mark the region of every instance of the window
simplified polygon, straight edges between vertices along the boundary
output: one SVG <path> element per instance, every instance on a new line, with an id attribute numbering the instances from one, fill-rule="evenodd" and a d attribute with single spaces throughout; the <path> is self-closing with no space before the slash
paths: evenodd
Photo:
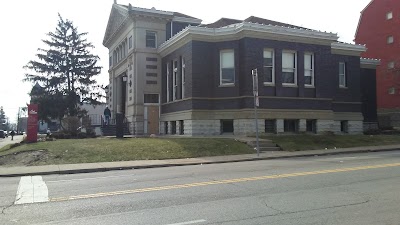
<path id="1" fill-rule="evenodd" d="M 122 44 L 122 58 L 125 58 L 126 56 L 126 44 L 124 41 Z"/>
<path id="2" fill-rule="evenodd" d="M 133 44 L 132 37 L 131 35 L 129 38 L 129 49 L 131 49 Z"/>
<path id="3" fill-rule="evenodd" d="M 266 49 L 263 54 L 264 60 L 263 65 L 264 83 L 269 84 L 273 84 L 275 79 L 274 76 L 274 51 L 270 49 Z"/>
<path id="4" fill-rule="evenodd" d="M 292 85 L 297 83 L 296 63 L 296 53 L 294 52 L 283 52 L 282 55 L 282 83 L 284 84 L 288 84 Z"/>
<path id="5" fill-rule="evenodd" d="M 388 89 L 388 94 L 393 95 L 395 94 L 396 90 L 396 88 L 394 87 L 392 87 Z"/>
<path id="6" fill-rule="evenodd" d="M 152 84 L 150 85 L 157 84 L 157 81 L 149 80 L 148 81 L 147 79 L 146 84 Z"/>
<path id="7" fill-rule="evenodd" d="M 176 121 L 172 121 L 171 124 L 171 134 L 176 134 Z"/>
<path id="8" fill-rule="evenodd" d="M 112 65 L 112 56 L 110 56 L 109 59 L 109 67 L 113 66 Z"/>
<path id="9" fill-rule="evenodd" d="M 392 61 L 388 63 L 388 69 L 393 69 L 395 67 L 395 63 Z"/>
<path id="10" fill-rule="evenodd" d="M 386 19 L 389 20 L 393 18 L 393 13 L 392 12 L 388 12 L 386 15 Z"/>
<path id="11" fill-rule="evenodd" d="M 294 133 L 298 132 L 298 122 L 299 124 L 298 120 L 289 119 L 285 119 L 287 120 L 284 120 L 284 132 L 290 132 Z"/>
<path id="12" fill-rule="evenodd" d="M 276 120 L 272 119 L 269 119 L 265 120 L 265 133 L 276 133 Z"/>
<path id="13" fill-rule="evenodd" d="M 156 73 L 146 73 L 146 76 L 151 77 L 156 77 L 159 75 Z"/>
<path id="14" fill-rule="evenodd" d="M 179 122 L 179 135 L 183 135 L 184 133 L 184 122 L 185 121 L 181 120 Z"/>
<path id="15" fill-rule="evenodd" d="M 314 57 L 313 53 L 305 53 L 304 58 L 304 72 L 305 86 L 314 86 Z"/>
<path id="16" fill-rule="evenodd" d="M 167 69 L 166 73 L 167 75 L 166 79 L 167 78 L 166 82 L 167 88 L 166 86 L 167 96 L 167 102 L 171 101 L 170 100 L 170 95 L 169 84 L 170 76 L 169 63 L 167 63 L 166 68 L 167 66 L 166 71 Z"/>
<path id="17" fill-rule="evenodd" d="M 157 94 L 144 94 L 144 103 L 159 103 L 159 95 Z"/>
<path id="18" fill-rule="evenodd" d="M 178 62 L 176 61 L 174 61 L 173 66 L 174 64 L 173 75 L 173 100 L 176 100 L 177 98 L 177 82 L 178 66 Z"/>
<path id="19" fill-rule="evenodd" d="M 342 133 L 348 133 L 348 121 L 340 121 L 340 128 Z"/>
<path id="20" fill-rule="evenodd" d="M 168 122 L 164 122 L 164 130 L 165 134 L 168 134 L 168 130 L 169 126 L 168 128 Z"/>
<path id="21" fill-rule="evenodd" d="M 344 62 L 340 62 L 339 65 L 339 87 L 346 87 L 346 64 Z"/>
<path id="22" fill-rule="evenodd" d="M 152 31 L 146 31 L 146 47 L 152 48 L 156 48 L 156 32 Z"/>
<path id="23" fill-rule="evenodd" d="M 182 100 L 185 96 L 185 69 L 186 67 L 185 62 L 185 58 L 182 57 L 181 62 L 182 60 L 181 65 L 182 66 L 181 73 L 181 92 Z"/>
<path id="24" fill-rule="evenodd" d="M 117 62 L 117 54 L 116 50 L 114 50 L 113 55 L 113 64 L 115 65 Z"/>
<path id="25" fill-rule="evenodd" d="M 159 60 L 157 58 L 151 57 L 146 57 L 146 61 L 156 62 Z"/>
<path id="26" fill-rule="evenodd" d="M 234 50 L 224 50 L 220 52 L 220 85 L 233 85 L 235 81 L 235 76 L 234 57 Z"/>
<path id="27" fill-rule="evenodd" d="M 307 132 L 316 133 L 316 120 L 306 120 L 306 130 Z"/>
<path id="28" fill-rule="evenodd" d="M 394 41 L 394 40 L 393 36 L 388 36 L 387 38 L 387 42 L 388 44 L 392 44 Z"/>
<path id="29" fill-rule="evenodd" d="M 146 65 L 146 69 L 157 69 L 157 65 Z"/>
<path id="30" fill-rule="evenodd" d="M 232 120 L 222 120 L 220 121 L 221 125 L 221 133 L 233 133 L 234 131 L 234 121 Z"/>

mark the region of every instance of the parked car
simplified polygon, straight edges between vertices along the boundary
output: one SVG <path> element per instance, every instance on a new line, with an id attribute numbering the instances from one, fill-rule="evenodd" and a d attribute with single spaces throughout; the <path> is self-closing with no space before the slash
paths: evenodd
<path id="1" fill-rule="evenodd" d="M 4 130 L 0 130 L 0 138 L 5 138 L 6 136 L 6 132 Z"/>

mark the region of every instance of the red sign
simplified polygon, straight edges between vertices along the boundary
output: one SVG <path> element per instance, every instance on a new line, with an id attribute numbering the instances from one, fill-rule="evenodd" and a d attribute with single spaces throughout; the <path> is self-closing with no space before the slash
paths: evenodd
<path id="1" fill-rule="evenodd" d="M 28 115 L 27 134 L 27 141 L 30 142 L 37 142 L 38 123 L 38 105 L 36 104 L 32 104 L 28 105 Z"/>

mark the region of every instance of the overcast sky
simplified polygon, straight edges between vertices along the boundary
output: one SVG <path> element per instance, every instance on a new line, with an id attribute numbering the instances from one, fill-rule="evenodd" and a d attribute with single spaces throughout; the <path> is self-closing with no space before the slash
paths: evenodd
<path id="1" fill-rule="evenodd" d="M 43 47 L 41 40 L 46 38 L 45 34 L 55 30 L 59 13 L 66 19 L 72 20 L 77 27 L 79 32 L 89 32 L 87 38 L 96 48 L 92 51 L 101 58 L 100 64 L 103 68 L 102 72 L 98 77 L 98 83 L 107 85 L 108 79 L 108 49 L 101 45 L 112 5 L 115 0 L 5 0 L 0 2 L 0 23 L 2 31 L 0 37 L 1 50 L 0 59 L 1 70 L 0 75 L 0 106 L 3 106 L 6 114 L 15 123 L 18 107 L 26 106 L 29 101 L 28 93 L 32 87 L 31 83 L 21 82 L 26 72 L 22 67 L 30 60 L 36 60 L 37 48 Z M 134 6 L 148 8 L 154 7 L 161 10 L 180 12 L 203 20 L 203 23 L 211 23 L 222 17 L 238 19 L 244 19 L 252 15 L 260 17 L 323 31 L 338 33 L 341 41 L 352 43 L 361 11 L 371 0 L 248 0 L 244 1 L 222 0 L 202 0 L 198 1 L 182 0 L 118 0 L 118 4 L 126 4 L 130 3 Z"/>

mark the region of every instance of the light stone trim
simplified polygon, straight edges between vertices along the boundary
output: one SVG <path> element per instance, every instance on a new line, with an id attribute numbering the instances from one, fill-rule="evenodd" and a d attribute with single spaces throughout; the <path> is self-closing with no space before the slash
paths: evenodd
<path id="1" fill-rule="evenodd" d="M 378 59 L 362 58 L 360 58 L 360 62 L 361 68 L 372 69 L 376 69 L 376 67 L 380 65 L 380 60 Z"/>
<path id="2" fill-rule="evenodd" d="M 305 43 L 327 45 L 331 46 L 331 43 L 338 40 L 337 34 L 305 29 L 287 27 L 270 25 L 259 24 L 244 22 L 225 27 L 219 28 L 195 27 L 190 26 L 186 28 L 161 45 L 158 50 L 158 51 L 162 57 L 170 53 L 192 40 L 215 42 L 231 40 L 238 40 L 244 37 L 250 37 L 284 41 Z"/>
<path id="3" fill-rule="evenodd" d="M 161 114 L 160 120 L 163 121 L 188 120 L 197 120 L 220 119 L 254 119 L 254 109 L 240 109 L 236 110 L 192 110 L 182 111 L 171 113 Z M 263 119 L 300 119 L 298 118 L 307 119 L 328 119 L 332 120 L 334 116 L 334 112 L 330 110 L 285 110 L 277 109 L 279 110 L 267 109 L 258 109 L 258 118 Z"/>

